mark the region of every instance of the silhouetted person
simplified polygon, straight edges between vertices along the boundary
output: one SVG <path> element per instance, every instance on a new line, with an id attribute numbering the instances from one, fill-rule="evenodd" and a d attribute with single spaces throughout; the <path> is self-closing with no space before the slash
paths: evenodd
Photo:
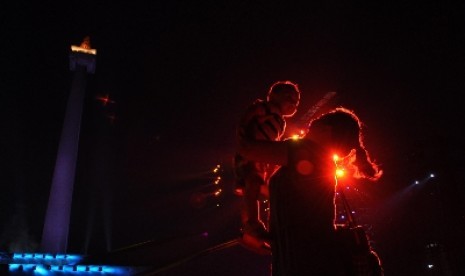
<path id="1" fill-rule="evenodd" d="M 343 275 L 354 275 L 351 266 L 351 258 L 341 245 L 336 233 L 335 216 L 335 203 L 337 182 L 335 177 L 336 163 L 332 156 L 336 154 L 341 157 L 337 164 L 352 172 L 354 177 L 377 181 L 382 174 L 377 165 L 371 161 L 362 140 L 362 124 L 357 116 L 350 110 L 343 108 L 337 108 L 316 118 L 310 123 L 308 133 L 300 140 L 270 141 L 244 138 L 240 148 L 240 153 L 248 159 L 282 166 L 270 179 L 270 228 L 272 240 L 272 276 Z M 371 272 L 363 275 L 377 275 Z"/>
<path id="2" fill-rule="evenodd" d="M 243 137 L 247 137 L 247 139 L 255 139 L 271 141 L 276 141 L 281 139 L 285 131 L 286 125 L 285 119 L 292 116 L 296 113 L 300 98 L 300 92 L 297 85 L 289 81 L 277 81 L 269 89 L 266 100 L 258 99 L 249 106 L 241 119 L 237 128 L 237 136 L 239 140 Z M 237 153 L 234 162 L 236 177 L 236 194 L 243 196 L 242 217 L 242 230 L 243 234 L 242 239 L 246 245 L 252 247 L 259 247 L 262 242 L 266 242 L 268 237 L 267 228 L 259 217 L 258 202 L 261 192 L 267 196 L 267 184 L 269 177 L 276 171 L 276 166 L 267 164 L 266 162 L 256 162 L 248 159 Z"/>

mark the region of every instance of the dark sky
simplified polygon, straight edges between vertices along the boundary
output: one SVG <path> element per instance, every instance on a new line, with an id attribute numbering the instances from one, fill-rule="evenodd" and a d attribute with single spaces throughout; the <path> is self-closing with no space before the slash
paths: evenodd
<path id="1" fill-rule="evenodd" d="M 132 215 L 134 225 L 143 225 L 143 217 L 152 217 L 159 222 L 127 230 L 114 240 L 115 248 L 158 235 L 164 217 L 177 216 L 155 212 L 172 203 L 195 190 L 189 182 L 201 181 L 205 171 L 222 162 L 227 175 L 234 150 L 234 127 L 245 107 L 256 98 L 262 98 L 273 81 L 288 79 L 298 83 L 302 93 L 301 108 L 288 127 L 329 91 L 337 91 L 337 96 L 327 107 L 341 105 L 355 110 L 366 124 L 366 144 L 385 171 L 384 179 L 369 190 L 377 203 L 378 243 L 392 270 L 408 272 L 409 266 L 393 259 L 407 241 L 391 236 L 393 232 L 404 232 L 407 221 L 422 230 L 438 224 L 429 209 L 435 201 L 440 202 L 447 222 L 457 227 L 444 244 L 460 244 L 448 251 L 464 253 L 464 240 L 454 240 L 458 231 L 463 228 L 465 192 L 462 160 L 465 146 L 460 134 L 464 129 L 463 119 L 465 6 L 442 3 L 350 3 L 346 1 L 324 1 L 320 3 L 295 4 L 286 2 L 251 1 L 155 1 L 151 4 L 131 2 L 116 4 L 73 1 L 62 5 L 11 3 L 2 11 L 2 70 L 0 94 L 2 136 L 0 140 L 2 196 L 2 246 L 7 246 L 8 237 L 22 229 L 22 239 L 30 248 L 39 241 L 72 74 L 69 70 L 69 46 L 78 45 L 87 34 L 97 52 L 97 72 L 88 78 L 86 101 L 81 130 L 81 144 L 74 204 L 81 210 L 100 196 L 111 198 L 111 207 L 127 215 L 113 218 L 117 225 Z M 432 171 L 438 174 L 435 183 L 402 199 L 397 198 L 417 179 L 422 179 Z M 404 236 L 413 240 L 408 249 L 421 255 L 429 236 L 409 232 Z M 95 97 L 109 95 L 114 103 L 102 107 Z M 87 213 L 75 212 L 76 221 L 85 220 Z M 87 197 L 91 190 L 101 195 Z M 112 123 L 106 115 L 116 115 Z"/>

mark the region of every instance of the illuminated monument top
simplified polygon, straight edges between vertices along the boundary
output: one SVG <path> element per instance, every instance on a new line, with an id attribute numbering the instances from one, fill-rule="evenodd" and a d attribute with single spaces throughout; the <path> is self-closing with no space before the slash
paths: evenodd
<path id="1" fill-rule="evenodd" d="M 70 64 L 70 70 L 75 72 L 77 64 L 86 67 L 87 73 L 95 74 L 95 57 L 97 53 L 96 49 L 91 49 L 90 38 L 88 36 L 83 39 L 82 43 L 78 46 L 74 45 L 71 45 Z"/>

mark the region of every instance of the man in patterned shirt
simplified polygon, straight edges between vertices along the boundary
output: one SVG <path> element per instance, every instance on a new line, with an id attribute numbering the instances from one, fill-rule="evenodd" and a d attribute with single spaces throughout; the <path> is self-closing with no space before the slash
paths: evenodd
<path id="1" fill-rule="evenodd" d="M 266 100 L 258 99 L 253 102 L 247 109 L 240 121 L 237 130 L 237 135 L 238 143 L 244 138 L 251 138 L 255 139 L 276 141 L 281 140 L 286 128 L 286 118 L 293 116 L 296 112 L 300 99 L 300 92 L 298 86 L 290 81 L 277 81 L 269 89 Z M 267 228 L 259 216 L 259 205 L 258 201 L 261 194 L 267 197 L 267 188 L 268 180 L 277 168 L 275 165 L 247 160 L 237 153 L 234 159 L 234 166 L 236 178 L 236 186 L 235 193 L 243 197 L 243 204 L 241 212 L 242 222 L 242 238 L 243 244 L 252 249 L 263 246 L 269 248 Z"/>

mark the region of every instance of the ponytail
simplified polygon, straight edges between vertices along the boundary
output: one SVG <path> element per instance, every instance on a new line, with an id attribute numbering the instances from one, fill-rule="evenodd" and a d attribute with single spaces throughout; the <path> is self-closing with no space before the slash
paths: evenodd
<path id="1" fill-rule="evenodd" d="M 382 173 L 377 164 L 370 160 L 368 153 L 363 145 L 359 145 L 356 149 L 355 155 L 355 159 L 353 164 L 356 168 L 354 176 L 357 178 L 364 178 L 372 181 L 376 181 L 381 177 Z"/>

